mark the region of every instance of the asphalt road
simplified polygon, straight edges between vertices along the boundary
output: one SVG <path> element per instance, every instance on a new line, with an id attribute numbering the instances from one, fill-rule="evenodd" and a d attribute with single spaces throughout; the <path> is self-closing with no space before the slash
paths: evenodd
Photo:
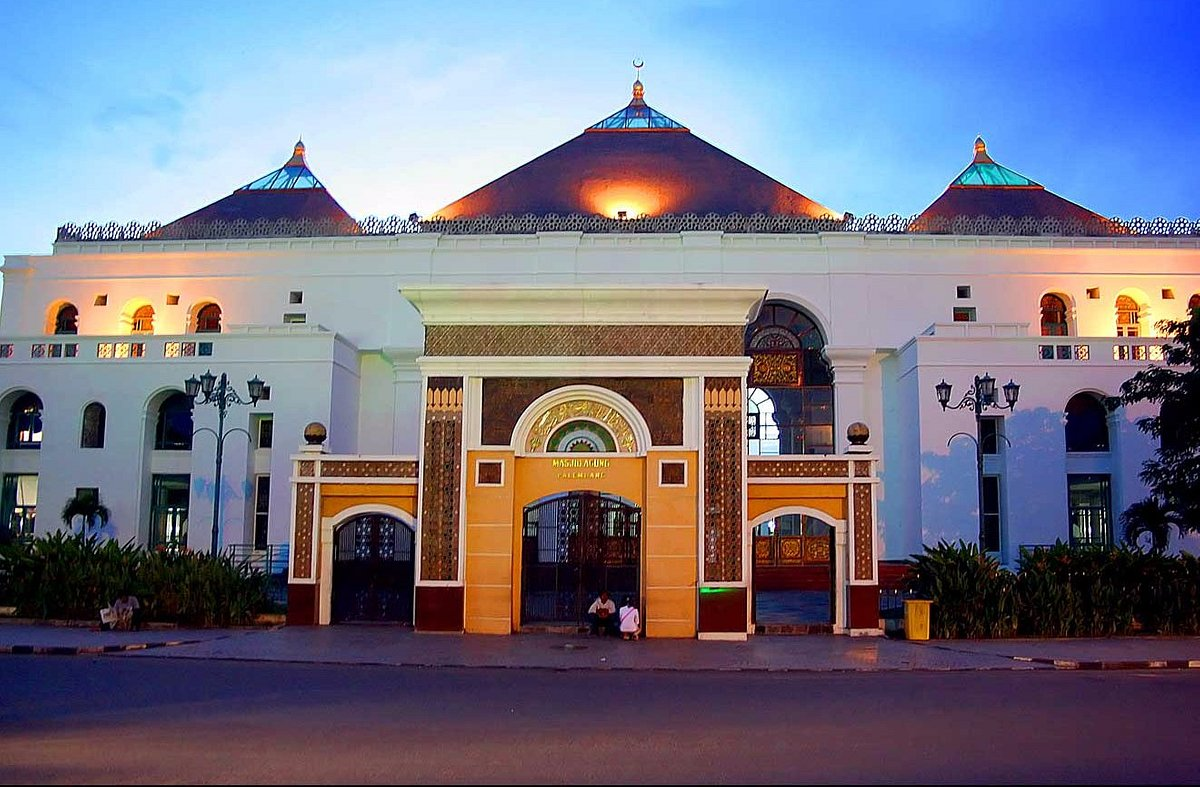
<path id="1" fill-rule="evenodd" d="M 1200 748 L 1196 744 L 1200 671 L 1106 672 L 1023 671 L 832 673 L 734 673 L 441 669 L 108 657 L 0 656 L 0 781 L 7 783 L 864 783 L 1194 783 L 1200 780 Z"/>

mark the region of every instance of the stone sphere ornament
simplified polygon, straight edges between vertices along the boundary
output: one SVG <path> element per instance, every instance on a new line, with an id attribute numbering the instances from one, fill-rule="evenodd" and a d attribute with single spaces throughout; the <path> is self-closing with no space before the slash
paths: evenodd
<path id="1" fill-rule="evenodd" d="M 325 426 L 319 422 L 311 422 L 304 428 L 304 438 L 307 444 L 312 445 L 320 445 L 324 443 L 327 437 L 327 431 Z"/>
<path id="2" fill-rule="evenodd" d="M 854 422 L 847 427 L 847 438 L 850 444 L 857 446 L 865 445 L 869 439 L 870 435 L 869 427 L 864 422 Z"/>

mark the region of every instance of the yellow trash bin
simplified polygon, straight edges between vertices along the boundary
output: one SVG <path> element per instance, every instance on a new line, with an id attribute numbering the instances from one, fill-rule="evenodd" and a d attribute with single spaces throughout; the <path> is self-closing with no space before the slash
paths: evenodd
<path id="1" fill-rule="evenodd" d="M 930 618 L 932 601 L 919 599 L 906 599 L 904 603 L 905 613 L 905 638 L 909 640 L 928 640 L 930 636 Z"/>

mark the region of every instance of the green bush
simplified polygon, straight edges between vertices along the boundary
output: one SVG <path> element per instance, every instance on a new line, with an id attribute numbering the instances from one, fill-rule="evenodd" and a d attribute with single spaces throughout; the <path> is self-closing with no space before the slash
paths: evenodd
<path id="1" fill-rule="evenodd" d="M 1200 634 L 1200 560 L 1191 555 L 1168 556 L 1127 547 L 1098 549 L 1074 547 L 1059 542 L 1050 547 L 1022 551 L 1015 574 L 1000 567 L 996 560 L 980 553 L 974 544 L 942 542 L 911 558 L 907 583 L 909 590 L 932 601 L 932 635 L 941 638 L 972 638 L 1023 635 L 1061 637 L 1126 635 L 1131 633 Z"/>
<path id="2" fill-rule="evenodd" d="M 112 540 L 101 541 L 96 537 L 59 531 L 39 538 L 0 545 L 0 590 L 5 605 L 16 606 L 16 615 L 44 619 L 98 619 L 99 609 L 126 591 L 139 597 L 144 620 L 196 626 L 222 626 L 246 623 L 268 606 L 266 578 L 261 572 L 237 565 L 229 557 L 187 552 L 149 551 L 130 542 L 123 546 Z"/>
<path id="3" fill-rule="evenodd" d="M 914 555 L 907 580 L 909 589 L 919 596 L 933 601 L 931 612 L 931 635 L 936 638 L 982 638 L 1011 636 L 1016 630 L 1014 577 L 993 558 L 981 553 L 977 546 L 960 541 L 955 545 L 941 540 L 935 547 L 926 547 L 924 555 Z"/>

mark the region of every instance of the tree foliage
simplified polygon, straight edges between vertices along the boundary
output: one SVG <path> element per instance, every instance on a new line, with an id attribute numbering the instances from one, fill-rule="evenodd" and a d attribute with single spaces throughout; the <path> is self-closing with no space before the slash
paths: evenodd
<path id="1" fill-rule="evenodd" d="M 1138 420 L 1137 427 L 1143 432 L 1159 440 L 1159 446 L 1153 458 L 1144 462 L 1139 476 L 1152 492 L 1150 498 L 1135 504 L 1121 516 L 1128 533 L 1144 533 L 1161 527 L 1164 519 L 1182 532 L 1200 532 L 1200 309 L 1193 309 L 1188 320 L 1164 320 L 1157 323 L 1160 333 L 1171 338 L 1163 347 L 1163 364 L 1148 366 L 1121 385 L 1120 401 L 1124 404 L 1147 402 L 1160 405 L 1157 414 Z"/>
<path id="2" fill-rule="evenodd" d="M 64 525 L 73 530 L 73 522 L 76 517 L 81 517 L 80 535 L 85 535 L 90 530 L 99 529 L 108 523 L 111 515 L 110 510 L 102 503 L 97 495 L 91 494 L 77 494 L 65 502 L 61 515 Z"/>

